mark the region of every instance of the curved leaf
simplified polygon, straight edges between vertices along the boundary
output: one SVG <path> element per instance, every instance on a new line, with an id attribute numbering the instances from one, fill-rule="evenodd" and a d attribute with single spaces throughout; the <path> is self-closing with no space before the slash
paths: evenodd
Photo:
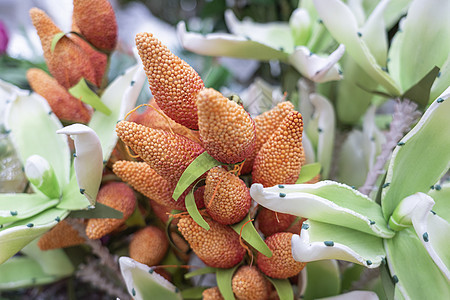
<path id="1" fill-rule="evenodd" d="M 198 210 L 195 200 L 194 193 L 194 188 L 192 188 L 186 196 L 185 198 L 185 202 L 186 208 L 189 214 L 195 222 L 205 230 L 209 230 L 210 228 L 209 224 L 206 222 Z"/>
<path id="2" fill-rule="evenodd" d="M 179 39 L 184 48 L 197 54 L 213 56 L 222 56 L 269 61 L 270 60 L 277 59 L 283 61 L 287 61 L 289 56 L 284 50 L 279 48 L 277 49 L 265 44 L 255 41 L 250 40 L 244 37 L 228 34 L 214 33 L 204 36 L 200 34 L 191 32 L 187 32 L 185 22 L 180 22 L 177 26 L 177 31 Z"/>
<path id="3" fill-rule="evenodd" d="M 385 218 L 388 219 L 401 200 L 408 196 L 417 192 L 421 192 L 425 193 L 447 172 L 450 167 L 450 139 L 447 133 L 450 132 L 450 122 L 448 117 L 450 114 L 450 86 L 436 101 L 432 103 L 415 127 L 403 138 L 393 152 L 388 169 L 385 183 L 385 187 L 382 192 L 382 208 Z M 432 147 L 429 145 L 439 145 Z"/>
<path id="4" fill-rule="evenodd" d="M 308 220 L 303 223 L 301 234 L 292 236 L 292 250 L 294 259 L 298 261 L 307 262 L 328 259 L 338 259 L 353 262 L 369 268 L 377 268 L 382 262 L 386 255 L 383 246 L 382 239 L 371 235 L 347 228 L 310 220 Z"/>
<path id="5" fill-rule="evenodd" d="M 97 134 L 99 138 L 103 152 L 103 160 L 107 162 L 117 142 L 118 138 L 115 129 L 116 123 L 124 118 L 124 117 L 135 105 L 146 78 L 142 66 L 136 65 L 126 70 L 124 75 L 118 77 L 107 86 L 101 97 L 101 101 L 111 110 L 111 114 L 107 115 L 99 111 L 94 112 L 88 126 L 93 129 Z"/>
<path id="6" fill-rule="evenodd" d="M 437 213 L 437 215 L 438 215 L 445 220 L 450 223 L 450 201 L 447 200 L 450 199 L 450 181 L 446 182 L 445 184 L 433 186 L 432 190 L 428 192 L 428 195 L 432 197 L 434 199 L 435 203 L 433 207 L 433 211 Z"/>
<path id="7" fill-rule="evenodd" d="M 397 295 L 407 299 L 411 298 L 424 299 L 450 299 L 450 292 L 448 280 L 436 265 L 423 246 L 412 228 L 408 228 L 397 233 L 394 238 L 385 240 L 384 242 L 387 255 L 387 260 L 390 271 L 395 280 L 396 298 Z"/>
<path id="8" fill-rule="evenodd" d="M 304 183 L 311 180 L 312 179 L 320 173 L 321 167 L 320 163 L 313 163 L 309 164 L 303 165 L 298 179 L 297 180 L 296 184 Z"/>
<path id="9" fill-rule="evenodd" d="M 259 184 L 254 184 L 251 186 L 250 193 L 253 199 L 261 205 L 274 211 L 290 214 L 322 222 L 346 227 L 372 235 L 390 239 L 395 233 L 388 228 L 384 219 L 379 205 L 366 196 L 346 185 L 331 181 L 322 181 L 315 184 L 306 184 L 280 185 L 268 188 L 264 188 Z"/>
<path id="10" fill-rule="evenodd" d="M 288 279 L 276 279 L 268 277 L 266 277 L 273 285 L 275 288 L 277 292 L 278 296 L 280 300 L 292 300 L 294 297 L 293 290 L 291 285 Z"/>
<path id="11" fill-rule="evenodd" d="M 185 279 L 189 279 L 196 276 L 212 273 L 216 272 L 216 268 L 212 267 L 202 267 L 204 268 L 197 269 L 197 270 L 186 273 L 184 276 Z"/>
<path id="12" fill-rule="evenodd" d="M 12 222 L 19 220 L 28 218 L 56 205 L 60 201 L 57 199 L 51 199 L 41 194 L 8 194 L 0 193 L 0 224 L 4 224 Z"/>
<path id="13" fill-rule="evenodd" d="M 78 83 L 69 89 L 68 92 L 74 97 L 91 106 L 95 109 L 107 115 L 111 115 L 111 110 L 103 103 L 98 95 L 93 91 L 89 87 L 86 82 L 84 78 L 81 78 Z"/>
<path id="14" fill-rule="evenodd" d="M 69 135 L 74 141 L 75 146 L 74 163 L 74 167 L 79 188 L 81 194 L 83 194 L 93 206 L 95 204 L 102 177 L 103 169 L 102 151 L 99 139 L 94 130 L 82 124 L 73 124 L 57 131 L 58 134 L 64 134 Z"/>
<path id="15" fill-rule="evenodd" d="M 181 195 L 193 182 L 207 171 L 214 167 L 218 166 L 223 164 L 212 157 L 205 151 L 196 158 L 185 170 L 178 181 L 173 193 L 173 199 L 177 200 Z"/>
<path id="16" fill-rule="evenodd" d="M 306 271 L 306 276 L 307 280 L 305 293 L 303 294 L 301 298 L 306 300 L 337 295 L 340 293 L 341 283 L 340 273 L 338 264 L 336 260 L 324 260 L 320 261 L 309 262 L 305 267 Z"/>
<path id="17" fill-rule="evenodd" d="M 232 225 L 231 224 L 231 228 L 247 242 L 251 246 L 259 252 L 269 258 L 273 255 L 270 249 L 261 237 L 255 228 L 252 222 L 250 222 L 250 215 L 247 215 L 243 220 L 236 224 Z M 242 229 L 242 235 L 240 234 Z"/>
<path id="18" fill-rule="evenodd" d="M 75 173 L 74 168 L 72 168 L 72 172 L 69 184 L 66 185 L 63 190 L 63 195 L 60 202 L 57 206 L 57 208 L 71 210 L 77 210 L 84 209 L 91 205 L 88 199 L 84 195 L 80 193 L 80 190 Z"/>
<path id="19" fill-rule="evenodd" d="M 134 299 L 139 300 L 152 298 L 170 300 L 181 300 L 182 298 L 178 288 L 168 281 L 163 277 L 155 272 L 146 265 L 140 263 L 128 257 L 120 257 L 119 262 L 122 275 L 124 279 L 129 293 Z"/>
<path id="20" fill-rule="evenodd" d="M 47 160 L 54 170 L 61 189 L 69 182 L 70 168 L 70 153 L 66 137 L 57 135 L 56 131 L 62 128 L 61 123 L 52 112 L 45 99 L 34 93 L 29 94 L 24 91 L 18 91 L 13 101 L 7 106 L 5 120 L 7 129 L 11 131 L 11 138 L 22 162 L 24 164 L 28 157 L 34 154 L 39 155 Z"/>
<path id="21" fill-rule="evenodd" d="M 216 278 L 217 284 L 221 294 L 224 298 L 226 300 L 235 300 L 234 294 L 232 290 L 232 279 L 233 275 L 236 270 L 240 265 L 241 264 L 239 264 L 232 268 L 226 269 L 217 268 L 216 273 Z"/>
<path id="22" fill-rule="evenodd" d="M 56 225 L 59 221 L 64 219 L 68 213 L 66 210 L 52 208 L 44 211 L 39 214 L 27 219 L 24 219 L 0 228 L 0 264 L 4 262 L 19 251 L 29 243 L 39 236 L 46 232 Z"/>
<path id="23" fill-rule="evenodd" d="M 51 52 L 53 53 L 57 43 L 58 43 L 61 38 L 65 36 L 66 35 L 62 32 L 58 32 L 60 33 L 57 33 L 53 36 L 51 44 Z"/>
<path id="24" fill-rule="evenodd" d="M 362 33 L 358 31 L 358 26 L 355 17 L 349 8 L 344 3 L 339 0 L 313 0 L 319 15 L 330 33 L 338 42 L 346 45 L 346 51 L 370 76 L 384 87 L 388 92 L 394 96 L 399 96 L 402 92 L 397 84 L 377 63 L 375 58 L 370 51 L 367 45 L 362 38 Z"/>

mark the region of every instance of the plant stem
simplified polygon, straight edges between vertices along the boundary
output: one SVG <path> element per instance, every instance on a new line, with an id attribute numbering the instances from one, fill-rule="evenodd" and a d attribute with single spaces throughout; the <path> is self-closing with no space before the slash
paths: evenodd
<path id="1" fill-rule="evenodd" d="M 385 172 L 384 168 L 387 162 L 390 158 L 394 149 L 399 141 L 410 128 L 420 115 L 420 113 L 416 110 L 418 105 L 406 99 L 401 100 L 397 100 L 394 110 L 393 119 L 390 125 L 389 131 L 386 135 L 386 141 L 382 146 L 381 152 L 375 163 L 369 171 L 364 185 L 358 189 L 362 194 L 369 195 L 375 188 L 376 182 L 379 176 Z"/>

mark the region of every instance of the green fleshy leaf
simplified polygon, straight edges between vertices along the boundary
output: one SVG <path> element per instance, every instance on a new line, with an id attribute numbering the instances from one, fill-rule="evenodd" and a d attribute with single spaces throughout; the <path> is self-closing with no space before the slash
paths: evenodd
<path id="1" fill-rule="evenodd" d="M 30 218 L 18 221 L 0 229 L 0 264 L 2 263 L 15 254 L 32 241 L 55 226 L 58 222 L 66 217 L 68 213 L 66 210 L 52 208 Z"/>
<path id="2" fill-rule="evenodd" d="M 192 188 L 186 196 L 185 198 L 185 202 L 186 208 L 189 214 L 195 222 L 205 230 L 209 230 L 210 228 L 209 224 L 206 222 L 198 210 L 195 200 L 194 193 L 194 188 Z"/>
<path id="3" fill-rule="evenodd" d="M 313 220 L 345 227 L 375 236 L 386 238 L 391 238 L 395 233 L 388 228 L 379 205 L 366 196 L 346 185 L 331 181 L 321 181 L 315 184 L 304 184 L 280 185 L 268 188 L 264 188 L 259 184 L 254 184 L 251 186 L 250 193 L 252 197 L 256 202 L 265 207 L 274 211 L 295 215 Z"/>
<path id="4" fill-rule="evenodd" d="M 202 299 L 202 294 L 205 289 L 207 289 L 207 287 L 193 287 L 181 291 L 181 295 L 183 299 Z"/>
<path id="5" fill-rule="evenodd" d="M 211 169 L 215 167 L 223 164 L 212 157 L 205 151 L 196 158 L 185 170 L 181 176 L 174 190 L 173 195 L 173 199 L 177 200 L 186 189 L 198 178 L 206 172 Z"/>
<path id="6" fill-rule="evenodd" d="M 268 277 L 266 277 L 274 286 L 278 294 L 280 300 L 290 300 L 294 299 L 294 296 L 292 287 L 288 279 L 276 279 Z"/>
<path id="7" fill-rule="evenodd" d="M 270 249 L 261 237 L 255 228 L 252 222 L 250 222 L 250 215 L 247 215 L 243 220 L 238 223 L 230 226 L 240 236 L 242 228 L 242 238 L 254 248 L 259 252 L 268 257 L 272 257 L 272 252 Z M 243 225 L 248 222 L 245 226 Z"/>
<path id="8" fill-rule="evenodd" d="M 450 166 L 450 140 L 447 133 L 450 132 L 450 123 L 448 117 L 450 114 L 450 87 L 436 101 L 432 103 L 414 128 L 401 140 L 399 145 L 394 149 L 387 173 L 386 179 L 382 193 L 382 208 L 385 218 L 388 219 L 401 200 L 417 192 L 421 192 L 426 193 L 448 170 Z"/>
<path id="9" fill-rule="evenodd" d="M 53 36 L 51 44 L 51 52 L 53 53 L 55 49 L 56 45 L 59 41 L 59 40 L 65 36 L 66 35 L 62 32 L 58 32 L 60 33 L 57 33 Z"/>
<path id="10" fill-rule="evenodd" d="M 450 27 L 448 21 L 448 12 L 450 9 L 450 3 L 447 1 L 443 2 L 439 0 L 416 0 L 411 2 L 406 18 L 400 22 L 400 29 L 394 37 L 393 44 L 394 48 L 390 50 L 389 54 L 390 60 L 389 71 L 395 79 L 400 85 L 403 91 L 407 90 L 422 78 L 435 66 L 442 67 L 449 54 L 450 44 L 450 39 L 444 37 L 450 36 Z M 426 28 L 421 24 L 427 24 Z M 433 31 L 428 29 L 433 27 Z"/>
<path id="11" fill-rule="evenodd" d="M 450 83 L 450 52 L 446 60 L 442 66 L 441 65 L 440 71 L 431 88 L 429 100 L 430 105 L 446 88 L 447 88 Z"/>
<path id="12" fill-rule="evenodd" d="M 448 201 L 450 198 L 450 182 L 447 182 L 441 185 L 437 185 L 433 186 L 433 189 L 427 194 L 430 196 L 434 199 L 435 203 L 433 207 L 433 211 L 438 214 L 437 215 L 441 217 L 445 220 L 450 223 L 450 201 Z"/>
<path id="13" fill-rule="evenodd" d="M 402 97 L 410 100 L 418 104 L 418 105 L 422 110 L 427 106 L 430 93 L 431 87 L 437 76 L 440 70 L 440 69 L 436 66 L 414 85 L 404 93 Z"/>
<path id="14" fill-rule="evenodd" d="M 119 262 L 122 275 L 124 279 L 129 293 L 134 299 L 138 300 L 149 299 L 149 298 L 171 300 L 181 300 L 182 298 L 177 288 L 163 277 L 147 266 L 136 261 L 128 257 L 120 257 Z"/>
<path id="15" fill-rule="evenodd" d="M 90 203 L 88 200 L 80 191 L 75 174 L 73 166 L 71 170 L 73 175 L 71 175 L 69 184 L 66 185 L 63 190 L 63 195 L 60 202 L 57 206 L 57 208 L 71 210 L 79 210 L 84 209 L 90 205 Z"/>
<path id="16" fill-rule="evenodd" d="M 296 182 L 297 184 L 304 183 L 312 179 L 317 175 L 320 173 L 321 167 L 320 163 L 311 163 L 313 164 L 309 164 L 302 166 L 301 171 L 299 177 Z"/>
<path id="17" fill-rule="evenodd" d="M 316 299 L 326 297 L 334 296 L 340 294 L 341 281 L 339 268 L 337 262 L 334 260 L 325 260 L 321 261 L 310 262 L 305 266 L 306 270 L 307 284 L 305 292 L 302 298 L 306 300 L 311 299 Z"/>
<path id="18" fill-rule="evenodd" d="M 186 273 L 184 276 L 185 279 L 189 279 L 196 276 L 212 273 L 216 272 L 216 269 L 218 268 L 210 267 L 202 267 L 204 268 L 197 269 L 197 270 Z"/>
<path id="19" fill-rule="evenodd" d="M 232 279 L 233 275 L 236 270 L 240 265 L 241 264 L 239 264 L 232 268 L 226 269 L 217 268 L 216 273 L 216 279 L 218 287 L 221 293 L 225 300 L 235 300 L 234 294 L 232 290 Z"/>
<path id="20" fill-rule="evenodd" d="M 75 86 L 71 87 L 68 91 L 71 95 L 85 103 L 91 106 L 95 109 L 107 115 L 111 115 L 111 110 L 103 103 L 98 95 L 90 89 L 86 82 L 84 78 L 81 78 L 79 82 Z"/>
<path id="21" fill-rule="evenodd" d="M 395 286 L 389 271 L 387 264 L 383 264 L 380 268 L 380 274 L 383 286 L 384 292 L 385 295 L 388 300 L 394 300 L 395 298 L 394 299 Z"/>
<path id="22" fill-rule="evenodd" d="M 398 280 L 396 284 L 396 296 L 398 292 L 403 298 L 432 299 L 450 299 L 450 291 L 447 278 L 443 274 L 430 257 L 412 228 L 408 228 L 397 233 L 394 238 L 383 241 L 387 252 L 387 260 L 392 276 L 396 276 Z M 422 276 L 417 276 L 418 273 Z"/>
<path id="23" fill-rule="evenodd" d="M 43 211 L 56 205 L 60 201 L 57 199 L 50 199 L 45 196 L 41 194 L 5 194 L 1 193 L 0 196 L 0 224 L 5 224 L 10 222 L 14 222 L 18 220 L 29 218 Z"/>
<path id="24" fill-rule="evenodd" d="M 61 189 L 69 182 L 71 158 L 69 149 L 66 137 L 56 133 L 56 131 L 62 128 L 61 123 L 53 113 L 45 99 L 37 94 L 22 91 L 17 94 L 12 102 L 7 106 L 5 120 L 7 129 L 11 130 L 11 138 L 22 162 L 23 165 L 29 157 L 34 154 L 39 155 L 47 160 L 54 170 Z"/>
<path id="25" fill-rule="evenodd" d="M 63 249 L 41 250 L 38 245 L 39 238 L 33 241 L 26 246 L 21 250 L 21 253 L 35 260 L 41 267 L 44 272 L 49 275 L 60 276 L 68 276 L 72 274 L 75 270 L 75 269 L 71 261 L 64 251 Z"/>
<path id="26" fill-rule="evenodd" d="M 0 291 L 5 290 L 12 290 L 52 283 L 61 279 L 61 276 L 50 275 L 44 272 L 41 266 L 37 261 L 30 257 L 21 256 L 23 257 L 14 257 L 0 265 Z"/>
<path id="27" fill-rule="evenodd" d="M 122 219 L 123 217 L 123 213 L 111 207 L 101 203 L 97 202 L 94 207 L 95 208 L 82 210 L 72 211 L 69 216 L 72 218 L 84 218 L 88 219 L 95 218 L 101 218 Z"/>
<path id="28" fill-rule="evenodd" d="M 125 75 L 119 76 L 107 86 L 101 97 L 101 102 L 108 107 L 111 111 L 110 115 L 106 115 L 100 111 L 95 111 L 89 123 L 89 127 L 93 129 L 97 134 L 100 140 L 103 154 L 103 160 L 107 162 L 117 142 L 118 137 L 115 131 L 115 127 L 118 121 L 123 119 L 128 112 L 133 109 L 146 78 L 143 68 L 139 65 L 136 65 L 126 70 Z"/>
<path id="29" fill-rule="evenodd" d="M 292 250 L 294 259 L 298 261 L 307 262 L 328 259 L 337 259 L 344 260 L 360 264 L 369 268 L 376 268 L 381 264 L 386 254 L 383 245 L 382 239 L 359 231 L 339 226 L 324 223 L 311 220 L 307 220 L 303 224 L 300 236 L 294 235 L 292 239 Z"/>
<path id="30" fill-rule="evenodd" d="M 342 277 L 341 288 L 342 291 L 350 290 L 352 286 L 353 282 L 354 282 L 360 279 L 362 273 L 365 268 L 364 266 L 357 264 L 351 264 L 345 268 L 342 273 Z M 383 269 L 383 265 L 379 267 Z M 309 263 L 307 266 L 308 267 Z"/>

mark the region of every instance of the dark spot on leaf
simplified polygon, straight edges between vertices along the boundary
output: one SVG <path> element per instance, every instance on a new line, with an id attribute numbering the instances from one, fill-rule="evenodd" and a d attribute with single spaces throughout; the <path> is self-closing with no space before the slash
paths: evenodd
<path id="1" fill-rule="evenodd" d="M 284 185 L 278 185 L 279 188 L 284 188 Z"/>
<path id="2" fill-rule="evenodd" d="M 432 210 L 429 211 L 434 215 L 436 215 L 436 212 Z"/>
<path id="3" fill-rule="evenodd" d="M 395 275 L 393 277 L 392 275 L 392 280 L 394 284 L 398 283 L 399 281 L 398 277 Z"/>
<path id="4" fill-rule="evenodd" d="M 444 99 L 443 98 L 439 98 L 435 101 L 438 103 L 440 103 L 444 102 Z"/>
<path id="5" fill-rule="evenodd" d="M 436 184 L 434 188 L 435 188 L 435 190 L 439 191 L 443 188 L 438 184 Z"/>
<path id="6" fill-rule="evenodd" d="M 386 183 L 382 185 L 382 188 L 385 188 L 389 186 L 390 184 L 391 183 Z"/>
<path id="7" fill-rule="evenodd" d="M 18 214 L 18 212 L 16 211 L 10 211 L 11 216 L 17 216 Z"/>
<path id="8" fill-rule="evenodd" d="M 369 220 L 370 224 L 371 225 L 373 225 L 377 222 L 370 220 Z"/>
<path id="9" fill-rule="evenodd" d="M 370 264 L 371 266 L 372 264 L 371 260 L 367 260 L 366 263 L 369 267 Z"/>
<path id="10" fill-rule="evenodd" d="M 130 85 L 133 86 L 135 83 L 135 81 L 131 81 Z"/>
<path id="11" fill-rule="evenodd" d="M 286 195 L 285 193 L 280 193 L 279 196 L 283 198 L 287 196 Z"/>
<path id="12" fill-rule="evenodd" d="M 26 226 L 30 228 L 31 228 L 35 225 L 32 223 L 28 223 Z"/>
<path id="13" fill-rule="evenodd" d="M 330 247 L 334 246 L 334 242 L 332 241 L 324 241 L 324 243 L 325 245 Z"/>
<path id="14" fill-rule="evenodd" d="M 427 232 L 425 232 L 422 236 L 424 241 L 427 242 L 429 241 L 429 237 Z"/>
<path id="15" fill-rule="evenodd" d="M 308 225 L 310 224 L 307 224 L 303 223 L 302 225 L 302 229 L 307 230 L 308 230 L 310 226 Z"/>
<path id="16" fill-rule="evenodd" d="M 403 142 L 398 142 L 397 144 L 398 146 L 402 146 L 406 144 Z"/>
<path id="17" fill-rule="evenodd" d="M 362 37 L 362 33 L 361 32 L 357 32 L 358 37 Z"/>
<path id="18" fill-rule="evenodd" d="M 84 194 L 85 190 L 86 189 L 80 189 L 80 193 L 83 194 Z"/>

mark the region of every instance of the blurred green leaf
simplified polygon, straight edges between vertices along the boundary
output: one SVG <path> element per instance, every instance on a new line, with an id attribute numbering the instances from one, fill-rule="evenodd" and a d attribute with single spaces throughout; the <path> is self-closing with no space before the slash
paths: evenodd
<path id="1" fill-rule="evenodd" d="M 186 208 L 189 214 L 195 222 L 205 230 L 209 230 L 210 228 L 209 224 L 206 222 L 198 210 L 195 200 L 194 193 L 194 188 L 192 188 L 186 196 L 185 198 L 185 202 Z"/>
<path id="2" fill-rule="evenodd" d="M 95 204 L 95 208 L 91 209 L 81 210 L 76 210 L 71 212 L 70 215 L 71 218 L 84 218 L 88 219 L 93 218 L 104 218 L 121 219 L 123 218 L 123 214 L 122 212 L 115 209 L 104 204 L 98 202 Z"/>
<path id="3" fill-rule="evenodd" d="M 57 43 L 58 43 L 60 39 L 64 37 L 66 35 L 62 32 L 58 32 L 60 33 L 55 34 L 52 39 L 51 46 L 51 52 L 53 53 Z"/>

